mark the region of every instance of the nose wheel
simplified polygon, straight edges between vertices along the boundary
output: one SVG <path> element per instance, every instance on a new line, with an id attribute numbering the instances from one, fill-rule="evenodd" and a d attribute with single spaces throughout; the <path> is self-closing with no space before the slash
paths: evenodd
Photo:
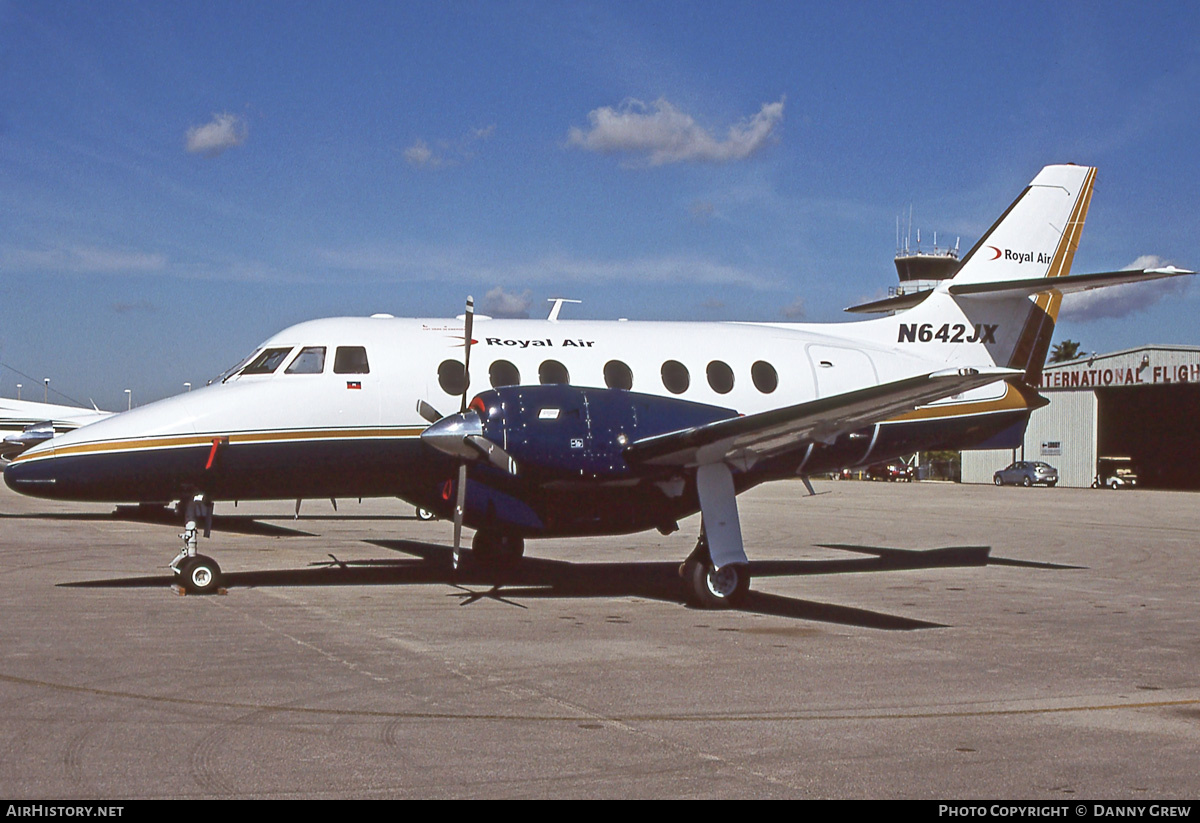
<path id="1" fill-rule="evenodd" d="M 188 593 L 197 594 L 210 594 L 218 591 L 222 580 L 222 573 L 219 566 L 215 560 L 203 555 L 194 555 L 183 560 L 175 569 L 175 574 L 179 582 Z"/>

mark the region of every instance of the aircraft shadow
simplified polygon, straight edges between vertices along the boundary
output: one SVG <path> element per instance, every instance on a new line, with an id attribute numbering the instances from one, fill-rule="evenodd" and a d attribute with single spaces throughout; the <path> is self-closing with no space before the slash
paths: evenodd
<path id="1" fill-rule="evenodd" d="M 183 520 L 170 508 L 141 509 L 131 506 L 119 506 L 112 512 L 31 513 L 23 514 L 0 514 L 0 518 L 37 520 L 95 522 L 110 522 L 114 521 L 147 523 L 183 528 Z M 213 515 L 212 531 L 256 536 L 272 536 L 311 537 L 313 533 L 269 523 L 252 515 Z"/>
<path id="2" fill-rule="evenodd" d="M 484 566 L 470 562 L 468 553 L 457 571 L 452 566 L 449 546 L 397 539 L 365 542 L 412 558 L 341 561 L 336 558 L 301 569 L 225 573 L 228 587 L 362 586 L 443 585 L 459 590 L 447 596 L 458 598 L 462 607 L 485 599 L 527 609 L 524 602 L 551 599 L 635 597 L 685 605 L 677 562 L 593 563 L 527 557 L 514 566 Z M 806 576 L 930 568 L 970 567 L 996 564 L 988 547 L 954 547 L 926 550 L 911 550 L 829 544 L 825 547 L 864 553 L 871 557 L 841 560 L 788 560 L 751 562 L 751 573 L 756 577 Z M 739 610 L 764 615 L 887 630 L 909 630 L 946 627 L 942 624 L 868 610 L 783 596 L 752 590 Z M 72 588 L 157 588 L 174 583 L 172 575 L 63 583 L 59 586 Z M 1050 564 L 1021 564 L 1045 568 L 1075 568 Z"/>

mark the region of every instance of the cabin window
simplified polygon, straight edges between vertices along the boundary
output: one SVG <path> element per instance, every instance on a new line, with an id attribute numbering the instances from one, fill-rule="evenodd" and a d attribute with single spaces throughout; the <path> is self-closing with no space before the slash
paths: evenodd
<path id="1" fill-rule="evenodd" d="M 447 359 L 438 366 L 438 379 L 439 385 L 444 392 L 452 396 L 462 396 L 466 391 L 469 384 L 467 379 L 463 362 L 455 359 Z"/>
<path id="2" fill-rule="evenodd" d="M 633 379 L 632 373 L 628 365 L 621 361 L 611 360 L 605 364 L 603 371 L 606 387 L 627 390 L 632 389 Z"/>
<path id="3" fill-rule="evenodd" d="M 751 372 L 752 380 L 756 388 L 762 393 L 767 394 L 774 392 L 778 385 L 778 376 L 774 367 L 770 364 L 764 361 L 757 361 L 752 365 Z"/>
<path id="4" fill-rule="evenodd" d="M 661 367 L 662 380 L 665 387 L 674 394 L 681 394 L 687 390 L 690 384 L 690 375 L 685 365 L 676 360 L 667 360 Z"/>
<path id="5" fill-rule="evenodd" d="M 494 388 L 499 388 L 503 386 L 514 386 L 520 384 L 520 373 L 518 367 L 506 360 L 497 360 L 491 364 L 488 371 L 490 384 Z"/>
<path id="6" fill-rule="evenodd" d="M 285 374 L 319 374 L 323 372 L 326 352 L 326 346 L 311 346 L 302 348 L 300 352 L 292 361 L 286 370 Z"/>
<path id="7" fill-rule="evenodd" d="M 570 382 L 569 373 L 567 367 L 558 361 L 552 360 L 546 360 L 539 367 L 539 380 L 542 385 L 553 384 L 566 384 Z"/>
<path id="8" fill-rule="evenodd" d="M 270 374 L 274 372 L 292 350 L 291 346 L 286 348 L 269 348 L 264 350 L 247 365 L 240 373 L 245 375 Z"/>
<path id="9" fill-rule="evenodd" d="M 338 374 L 366 374 L 370 371 L 365 347 L 359 346 L 341 346 L 336 349 L 334 367 L 334 372 Z"/>
<path id="10" fill-rule="evenodd" d="M 734 374 L 729 365 L 721 361 L 713 361 L 708 364 L 706 372 L 709 385 L 716 392 L 722 394 L 730 393 L 734 386 Z"/>

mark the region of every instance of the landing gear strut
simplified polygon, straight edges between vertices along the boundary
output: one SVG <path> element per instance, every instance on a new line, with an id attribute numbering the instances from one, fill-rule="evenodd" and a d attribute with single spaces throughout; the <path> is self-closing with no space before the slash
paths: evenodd
<path id="1" fill-rule="evenodd" d="M 702 532 L 695 549 L 680 567 L 680 574 L 683 579 L 688 602 L 697 607 L 712 609 L 736 607 L 741 604 L 749 590 L 751 576 L 748 563 L 729 563 L 716 570 L 710 557 L 707 536 Z"/>
<path id="2" fill-rule="evenodd" d="M 170 565 L 179 583 L 187 592 L 195 594 L 208 594 L 217 592 L 222 582 L 222 575 L 219 565 L 211 558 L 197 553 L 198 535 L 198 520 L 202 519 L 204 523 L 204 534 L 207 538 L 211 533 L 212 505 L 201 493 L 185 503 L 185 528 L 181 536 L 185 545 L 172 561 Z"/>

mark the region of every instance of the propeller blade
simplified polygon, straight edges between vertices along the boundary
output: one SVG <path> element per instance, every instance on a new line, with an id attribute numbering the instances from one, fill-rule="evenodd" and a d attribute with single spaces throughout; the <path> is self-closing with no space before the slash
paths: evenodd
<path id="1" fill-rule="evenodd" d="M 517 465 L 514 459 L 498 445 L 480 435 L 470 434 L 465 436 L 464 440 L 473 446 L 496 467 L 513 475 L 517 475 Z"/>
<path id="2" fill-rule="evenodd" d="M 460 405 L 460 413 L 466 411 L 468 402 L 469 378 L 469 365 L 472 341 L 474 306 L 473 297 L 468 295 L 466 305 L 466 311 L 464 317 L 464 387 Z"/>
<path id="3" fill-rule="evenodd" d="M 422 418 L 431 423 L 436 423 L 443 417 L 437 410 L 424 400 L 418 400 L 416 407 L 417 412 Z"/>
<path id="4" fill-rule="evenodd" d="M 453 569 L 458 570 L 460 557 L 461 536 L 465 499 L 467 476 L 467 465 L 465 461 L 459 465 L 456 504 L 454 515 L 454 536 L 453 559 Z"/>

